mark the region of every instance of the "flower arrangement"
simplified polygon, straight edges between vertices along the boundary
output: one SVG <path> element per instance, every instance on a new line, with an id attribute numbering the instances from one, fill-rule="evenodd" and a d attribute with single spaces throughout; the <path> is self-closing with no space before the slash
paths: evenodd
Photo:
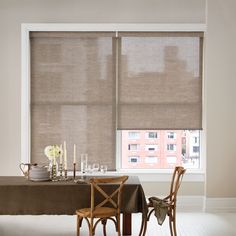
<path id="1" fill-rule="evenodd" d="M 57 145 L 48 145 L 50 146 L 46 146 L 44 150 L 45 155 L 47 156 L 49 160 L 53 160 L 55 158 L 61 157 L 60 156 L 63 152 L 61 148 Z"/>

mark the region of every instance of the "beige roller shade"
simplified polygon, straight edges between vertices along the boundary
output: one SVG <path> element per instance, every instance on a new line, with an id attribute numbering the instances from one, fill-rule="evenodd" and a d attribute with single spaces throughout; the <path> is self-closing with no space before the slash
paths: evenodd
<path id="1" fill-rule="evenodd" d="M 110 170 L 115 170 L 115 90 L 115 56 L 113 39 L 114 33 L 106 32 L 97 33 L 55 32 L 35 32 L 31 34 L 31 161 L 39 163 L 47 162 L 47 158 L 44 154 L 44 147 L 51 144 L 60 144 L 66 141 L 68 149 L 68 167 L 72 169 L 73 151 L 73 144 L 77 144 L 77 161 L 81 153 L 88 153 L 89 163 L 94 163 L 107 164 Z"/>
<path id="2" fill-rule="evenodd" d="M 118 67 L 118 105 L 117 109 L 118 113 L 118 129 L 202 129 L 202 32 L 192 33 L 159 33 L 119 32 L 120 40 L 119 60 Z"/>

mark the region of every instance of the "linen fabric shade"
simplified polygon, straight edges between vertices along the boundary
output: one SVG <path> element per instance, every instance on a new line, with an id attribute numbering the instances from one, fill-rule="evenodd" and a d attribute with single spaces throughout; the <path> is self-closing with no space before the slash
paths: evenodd
<path id="1" fill-rule="evenodd" d="M 31 50 L 31 162 L 48 162 L 43 153 L 45 146 L 55 143 L 59 144 L 67 140 L 68 154 L 68 166 L 72 169 L 73 143 L 77 145 L 78 154 L 87 152 L 90 163 L 98 162 L 107 165 L 109 170 L 115 170 L 116 136 L 116 129 L 138 130 L 183 129 L 202 129 L 202 66 L 203 32 L 32 32 L 30 36 Z"/>
<path id="2" fill-rule="evenodd" d="M 121 41 L 119 53 L 118 104 L 118 129 L 125 129 L 129 130 L 136 129 L 165 129 L 169 130 L 188 129 L 202 129 L 202 40 L 203 34 L 199 32 L 119 32 L 119 36 Z"/>
<path id="3" fill-rule="evenodd" d="M 33 32 L 31 35 L 31 121 L 31 161 L 37 163 L 48 162 L 43 152 L 45 147 L 50 144 L 61 144 L 65 140 L 67 144 L 68 169 L 72 169 L 73 157 L 73 144 L 77 145 L 77 163 L 81 153 L 88 153 L 88 162 L 106 164 L 111 169 L 115 169 L 114 155 L 115 151 L 115 114 L 114 71 L 115 59 L 113 39 L 114 33 L 107 32 L 91 33 L 87 32 L 83 33 L 75 32 Z"/>

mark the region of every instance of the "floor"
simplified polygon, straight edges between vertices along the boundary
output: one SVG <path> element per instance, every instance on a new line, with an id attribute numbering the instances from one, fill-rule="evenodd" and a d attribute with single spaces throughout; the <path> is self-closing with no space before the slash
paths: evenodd
<path id="1" fill-rule="evenodd" d="M 0 216 L 0 236 L 71 236 L 75 236 L 76 232 L 75 228 L 76 220 L 75 216 L 47 216 Z M 178 213 L 177 218 L 178 223 L 177 224 L 178 236 L 236 236 L 236 213 L 220 213 L 216 214 L 204 213 Z M 152 218 L 148 226 L 147 236 L 151 236 L 155 235 L 162 236 L 169 236 L 168 220 L 160 227 L 157 224 L 155 217 Z M 133 222 L 132 235 L 137 236 L 139 229 L 141 217 L 139 213 L 133 216 Z M 116 235 L 114 229 L 113 223 L 110 223 L 107 230 L 107 235 L 110 236 Z M 81 236 L 87 236 L 87 225 L 83 223 Z M 96 235 L 102 235 L 100 224 L 96 231 Z"/>

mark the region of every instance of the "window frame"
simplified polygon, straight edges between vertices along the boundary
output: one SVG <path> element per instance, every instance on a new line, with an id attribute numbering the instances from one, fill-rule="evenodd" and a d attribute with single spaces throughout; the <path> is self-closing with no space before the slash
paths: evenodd
<path id="1" fill-rule="evenodd" d="M 143 23 L 135 24 L 130 24 L 126 23 L 120 24 L 112 24 L 108 23 L 96 24 L 85 23 L 77 24 L 69 23 L 65 24 L 51 23 L 45 23 L 41 24 L 37 23 L 25 23 L 21 25 L 21 150 L 20 161 L 26 163 L 30 162 L 30 120 L 31 115 L 30 112 L 30 32 L 39 31 L 115 31 L 113 32 L 122 31 L 131 31 L 176 32 L 176 31 L 183 32 L 195 32 L 197 31 L 206 32 L 206 24 L 165 24 L 147 24 Z M 119 149 L 121 144 L 119 135 L 117 131 L 116 165 L 117 169 L 116 173 L 141 174 L 141 180 L 148 181 L 156 180 L 158 174 L 161 174 L 160 179 L 168 180 L 173 171 L 171 170 L 125 170 L 125 171 L 120 168 L 121 164 L 120 156 L 121 152 Z M 200 144 L 201 148 L 200 150 L 201 160 L 200 169 L 196 170 L 189 170 L 184 180 L 191 181 L 204 181 L 206 156 L 206 145 L 205 147 L 206 136 L 205 131 L 200 131 Z M 204 96 L 203 97 L 203 130 L 206 126 L 205 111 Z M 204 94 L 204 73 L 203 75 L 203 96 Z M 168 177 L 163 179 L 163 176 Z"/>

